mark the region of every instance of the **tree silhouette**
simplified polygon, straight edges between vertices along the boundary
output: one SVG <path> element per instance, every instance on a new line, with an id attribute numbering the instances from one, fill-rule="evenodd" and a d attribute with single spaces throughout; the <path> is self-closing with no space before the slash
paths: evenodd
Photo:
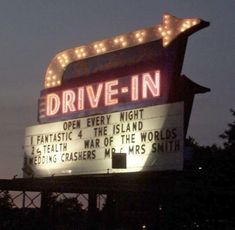
<path id="1" fill-rule="evenodd" d="M 4 191 L 0 196 L 0 209 L 11 209 L 13 206 L 12 199 L 10 194 L 9 191 Z"/>
<path id="2" fill-rule="evenodd" d="M 227 140 L 224 143 L 224 148 L 229 151 L 235 152 L 235 110 L 231 109 L 230 111 L 231 111 L 233 118 L 234 116 L 234 120 L 233 122 L 228 124 L 228 128 L 224 133 L 220 135 L 221 138 Z"/>
<path id="3" fill-rule="evenodd" d="M 67 226 L 69 230 L 75 226 L 79 226 L 79 229 L 83 229 L 84 223 L 85 225 L 86 215 L 86 210 L 83 210 L 83 206 L 81 202 L 80 203 L 76 197 L 66 197 L 58 199 L 57 195 L 52 194 L 50 198 L 49 216 L 48 217 L 53 226 L 58 226 L 58 228 L 61 226 Z"/>
<path id="4" fill-rule="evenodd" d="M 9 192 L 10 191 L 4 191 L 0 193 L 0 229 L 11 229 L 11 223 L 14 218 L 11 214 L 12 208 L 13 208 L 13 204 L 11 196 Z"/>

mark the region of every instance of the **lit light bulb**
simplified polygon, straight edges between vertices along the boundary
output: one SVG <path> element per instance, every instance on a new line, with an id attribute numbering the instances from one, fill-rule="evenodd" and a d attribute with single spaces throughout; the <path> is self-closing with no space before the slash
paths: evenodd
<path id="1" fill-rule="evenodd" d="M 162 17 L 164 17 L 164 19 L 169 19 L 170 17 L 170 15 L 166 14 Z"/>
<path id="2" fill-rule="evenodd" d="M 123 47 L 127 46 L 127 42 L 124 41 L 122 44 Z"/>
<path id="3" fill-rule="evenodd" d="M 164 44 L 163 42 L 164 46 L 166 46 L 170 43 L 165 41 L 164 40 Z"/>

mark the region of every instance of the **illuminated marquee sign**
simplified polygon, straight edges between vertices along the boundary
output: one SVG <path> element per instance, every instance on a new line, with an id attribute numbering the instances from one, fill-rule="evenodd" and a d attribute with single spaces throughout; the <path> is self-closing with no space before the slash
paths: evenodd
<path id="1" fill-rule="evenodd" d="M 127 108 L 134 108 L 146 103 L 145 105 L 171 103 L 182 99 L 177 95 L 173 95 L 175 82 L 180 75 L 186 45 L 187 37 L 192 33 L 208 25 L 208 23 L 200 19 L 193 18 L 189 19 L 180 19 L 167 14 L 163 16 L 163 23 L 149 28 L 139 30 L 82 46 L 66 50 L 56 55 L 52 60 L 47 69 L 44 84 L 39 101 L 39 122 L 44 123 L 95 114 L 97 113 L 97 109 L 102 109 L 102 112 L 117 111 Z M 155 102 L 151 101 L 155 97 Z"/>
<path id="2" fill-rule="evenodd" d="M 193 82 L 181 73 L 188 37 L 193 33 L 209 25 L 209 23 L 197 18 L 181 19 L 165 13 L 162 23 L 151 27 L 138 30 L 81 46 L 68 49 L 56 55 L 49 64 L 44 79 L 44 87 L 41 91 L 38 103 L 38 120 L 40 124 L 26 128 L 24 165 L 23 169 L 25 177 L 35 176 L 40 177 L 87 174 L 95 174 L 171 170 L 182 170 L 184 141 L 190 116 L 194 94 L 207 92 L 209 89 L 200 86 Z M 114 159 L 121 159 L 122 165 L 117 164 Z"/>
<path id="3" fill-rule="evenodd" d="M 27 166 L 25 170 L 33 172 L 35 176 L 41 176 L 81 174 L 92 173 L 90 174 L 128 172 L 159 170 L 182 170 L 183 135 L 183 102 L 164 105 L 159 105 L 136 109 L 85 117 L 77 119 L 46 124 L 29 127 L 26 129 L 25 148 L 25 159 Z M 127 163 L 126 168 L 120 169 L 112 168 L 112 153 L 121 153 L 126 156 Z"/>

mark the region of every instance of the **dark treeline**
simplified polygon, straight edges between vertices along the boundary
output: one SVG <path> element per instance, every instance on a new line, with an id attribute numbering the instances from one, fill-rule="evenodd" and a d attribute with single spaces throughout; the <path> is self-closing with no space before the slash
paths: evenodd
<path id="1" fill-rule="evenodd" d="M 0 229 L 78 229 L 145 229 L 174 230 L 190 229 L 227 230 L 235 229 L 235 131 L 235 111 L 231 110 L 234 121 L 228 124 L 227 129 L 220 136 L 224 142 L 223 146 L 219 147 L 215 145 L 209 146 L 202 146 L 191 137 L 187 138 L 185 145 L 186 145 L 184 170 L 181 172 L 174 172 L 166 177 L 159 183 L 157 191 L 148 193 L 141 192 L 137 193 L 126 192 L 114 193 L 108 196 L 105 204 L 102 210 L 95 210 L 91 219 L 87 210 L 84 210 L 82 204 L 75 198 L 66 198 L 58 200 L 56 196 L 51 195 L 46 213 L 39 209 L 19 209 L 13 208 L 12 200 L 9 192 L 6 191 L 0 194 Z"/>

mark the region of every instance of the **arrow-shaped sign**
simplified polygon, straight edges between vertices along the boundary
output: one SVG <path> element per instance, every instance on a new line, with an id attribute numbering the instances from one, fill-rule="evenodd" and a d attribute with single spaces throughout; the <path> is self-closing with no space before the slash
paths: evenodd
<path id="1" fill-rule="evenodd" d="M 136 46 L 153 41 L 162 40 L 163 47 L 167 47 L 175 40 L 180 37 L 187 37 L 193 33 L 209 25 L 209 23 L 197 18 L 177 18 L 169 14 L 164 14 L 162 24 L 152 26 L 152 27 L 137 30 L 128 33 L 115 36 L 111 38 L 98 41 L 85 45 L 68 49 L 61 52 L 56 55 L 49 64 L 46 73 L 44 83 L 44 88 L 50 88 L 61 85 L 62 77 L 64 71 L 69 64 L 73 62 L 91 57 L 97 56 L 102 54 L 107 53 L 113 52 L 118 50 Z"/>

